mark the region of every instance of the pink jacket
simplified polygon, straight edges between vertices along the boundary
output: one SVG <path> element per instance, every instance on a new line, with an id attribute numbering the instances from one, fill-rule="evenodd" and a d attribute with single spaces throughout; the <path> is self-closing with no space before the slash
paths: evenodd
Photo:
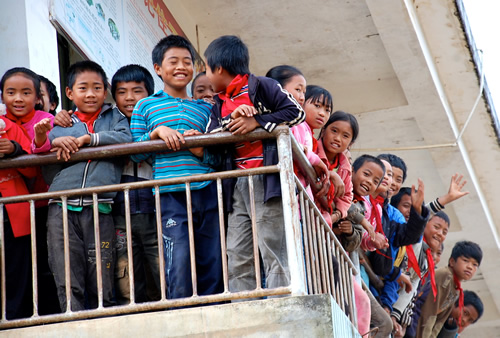
<path id="1" fill-rule="evenodd" d="M 308 160 L 313 166 L 317 164 L 321 160 L 317 154 L 313 150 L 313 134 L 311 129 L 309 125 L 305 121 L 298 125 L 291 128 L 292 133 L 297 141 L 302 147 L 305 153 Z M 296 173 L 299 180 L 306 189 L 311 199 L 314 199 L 312 193 L 311 189 L 308 182 L 306 181 L 306 177 L 300 171 L 296 170 Z"/>
<path id="2" fill-rule="evenodd" d="M 353 199 L 353 192 L 352 177 L 351 166 L 346 156 L 342 153 L 338 154 L 339 158 L 339 167 L 337 173 L 341 178 L 344 183 L 345 187 L 345 193 L 343 197 L 334 199 L 336 209 L 340 211 L 342 215 L 342 218 L 347 217 L 347 213 Z M 328 166 L 328 160 L 325 153 L 322 142 L 318 140 L 318 146 L 317 153 L 322 161 Z"/>

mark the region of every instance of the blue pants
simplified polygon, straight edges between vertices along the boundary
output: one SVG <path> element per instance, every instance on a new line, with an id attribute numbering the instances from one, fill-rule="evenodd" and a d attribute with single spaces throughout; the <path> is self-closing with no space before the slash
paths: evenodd
<path id="1" fill-rule="evenodd" d="M 223 292 L 222 265 L 216 183 L 212 183 L 206 187 L 191 192 L 196 269 L 197 273 L 197 287 L 198 295 L 209 295 Z M 161 206 L 163 237 L 164 244 L 165 274 L 169 299 L 188 297 L 193 295 L 189 247 L 189 239 L 186 194 L 183 190 L 182 192 L 161 193 Z"/>

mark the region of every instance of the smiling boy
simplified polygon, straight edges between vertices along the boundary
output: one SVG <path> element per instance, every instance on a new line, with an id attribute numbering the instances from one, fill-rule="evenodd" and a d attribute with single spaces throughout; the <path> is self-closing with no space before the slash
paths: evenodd
<path id="1" fill-rule="evenodd" d="M 131 138 L 129 126 L 126 117 L 116 109 L 104 103 L 107 91 L 107 77 L 101 66 L 90 60 L 74 63 L 68 70 L 68 85 L 65 93 L 77 108 L 72 117 L 72 126 L 67 128 L 55 126 L 49 136 L 54 151 L 66 160 L 83 146 L 96 146 L 130 142 Z M 84 310 L 87 302 L 92 309 L 97 307 L 96 253 L 95 249 L 93 203 L 92 196 L 73 196 L 68 198 L 68 222 L 70 246 L 71 292 L 71 311 Z M 49 191 L 86 188 L 119 183 L 123 164 L 115 160 L 97 160 L 49 166 L 44 168 L 44 177 L 50 186 Z M 66 311 L 65 271 L 62 200 L 57 199 L 49 200 L 49 208 L 47 224 L 48 234 L 49 265 L 56 283 L 61 310 Z M 116 192 L 98 194 L 102 266 L 103 304 L 107 306 L 113 305 L 113 287 L 114 267 L 113 254 L 114 228 L 111 212 L 111 204 Z"/>
<path id="2" fill-rule="evenodd" d="M 188 96 L 186 87 L 193 77 L 194 50 L 190 42 L 181 36 L 171 35 L 158 42 L 152 53 L 155 72 L 164 81 L 164 88 L 155 94 L 138 102 L 132 116 L 131 129 L 134 141 L 138 142 L 159 139 L 164 140 L 168 148 L 172 150 L 151 154 L 138 154 L 131 157 L 138 162 L 153 157 L 153 179 L 177 178 L 213 172 L 212 168 L 204 161 L 204 153 L 186 149 L 180 151 L 180 144 L 184 142 L 184 136 L 203 133 L 209 120 L 211 104 L 200 100 L 193 100 Z M 190 183 L 191 201 L 186 200 L 186 187 L 185 183 L 160 186 L 160 195 L 164 245 L 165 271 L 169 299 L 187 297 L 193 294 L 191 275 L 187 204 L 191 202 L 195 243 L 198 295 L 206 295 L 222 292 L 222 261 L 220 243 L 219 221 L 216 184 L 211 181 L 202 181 Z"/>
<path id="3" fill-rule="evenodd" d="M 436 337 L 440 331 L 444 323 L 450 316 L 452 312 L 454 303 L 458 298 L 459 304 L 459 311 L 463 314 L 463 293 L 460 282 L 469 280 L 474 276 L 482 260 L 482 251 L 478 244 L 468 241 L 461 241 L 456 243 L 452 250 L 448 266 L 436 270 L 435 278 L 437 295 L 436 299 L 430 295 L 426 299 L 422 307 L 422 310 L 417 329 L 417 337 Z M 462 321 L 459 317 L 458 323 L 462 326 Z"/>

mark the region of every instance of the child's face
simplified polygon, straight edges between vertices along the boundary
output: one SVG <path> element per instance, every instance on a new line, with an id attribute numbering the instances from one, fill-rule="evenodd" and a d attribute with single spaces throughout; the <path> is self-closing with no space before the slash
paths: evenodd
<path id="1" fill-rule="evenodd" d="M 447 235 L 449 227 L 448 223 L 441 218 L 436 216 L 434 216 L 428 221 L 424 230 L 424 237 L 431 250 L 435 251 L 439 250 Z"/>
<path id="2" fill-rule="evenodd" d="M 2 93 L 2 101 L 6 106 L 8 111 L 17 117 L 22 117 L 33 111 L 34 108 L 39 99 L 37 96 L 33 81 L 30 79 L 20 74 L 14 74 L 5 81 Z"/>
<path id="3" fill-rule="evenodd" d="M 148 95 L 144 82 L 139 82 L 132 81 L 128 82 L 118 82 L 115 93 L 116 105 L 118 109 L 130 119 L 132 115 L 133 110 L 137 102 L 143 98 L 147 97 Z"/>
<path id="4" fill-rule="evenodd" d="M 392 171 L 392 167 L 389 162 L 385 161 L 386 160 L 381 160 L 385 167 L 385 174 L 382 182 L 376 191 L 376 196 L 380 195 L 384 197 L 384 198 L 387 197 L 387 194 L 392 183 L 392 178 L 393 174 Z"/>
<path id="5" fill-rule="evenodd" d="M 473 305 L 469 304 L 468 305 L 464 305 L 461 318 L 462 321 L 461 326 L 462 330 L 464 329 L 471 324 L 472 324 L 477 321 L 479 315 L 476 309 Z M 458 323 L 460 316 L 460 310 L 458 306 L 454 306 L 454 307 L 451 314 L 455 322 Z"/>
<path id="6" fill-rule="evenodd" d="M 206 75 L 202 75 L 197 78 L 195 83 L 193 95 L 193 99 L 212 99 L 214 95 L 214 90 L 212 85 L 209 79 Z"/>
<path id="7" fill-rule="evenodd" d="M 288 91 L 295 99 L 302 107 L 304 105 L 305 97 L 306 86 L 306 82 L 305 78 L 301 75 L 294 75 L 284 87 L 284 89 Z"/>
<path id="8" fill-rule="evenodd" d="M 331 107 L 327 106 L 322 103 L 323 97 L 315 101 L 309 100 L 304 104 L 304 109 L 306 113 L 306 121 L 312 130 L 322 128 L 326 123 L 330 116 L 331 111 Z M 352 129 L 348 121 L 337 121 L 331 124 L 330 124 L 328 128 L 333 124 L 340 122 L 344 122 L 347 124 L 350 137 L 349 142 L 341 152 L 348 148 L 347 147 L 352 139 Z"/>
<path id="9" fill-rule="evenodd" d="M 431 250 L 435 265 L 437 265 L 441 262 L 440 261 L 442 254 L 443 251 L 441 245 L 440 248 L 436 251 Z"/>
<path id="10" fill-rule="evenodd" d="M 352 179 L 353 183 L 353 189 L 354 193 L 360 196 L 364 196 L 371 195 L 374 193 L 383 177 L 383 171 L 381 167 L 377 164 L 373 162 L 366 161 L 357 171 L 353 173 Z"/>
<path id="11" fill-rule="evenodd" d="M 459 280 L 463 281 L 464 280 L 466 281 L 471 279 L 475 274 L 479 265 L 475 258 L 468 258 L 464 256 L 459 256 L 456 260 L 450 257 L 449 265 L 453 270 Z"/>
<path id="12" fill-rule="evenodd" d="M 347 121 L 335 121 L 327 126 L 324 131 L 322 137 L 323 146 L 327 157 L 331 162 L 337 154 L 344 152 L 351 143 L 352 139 L 353 132 L 350 123 Z M 306 115 L 307 113 L 306 122 L 309 115 L 306 108 Z M 304 105 L 307 106 L 308 102 Z M 310 127 L 313 129 L 313 126 Z"/>
<path id="13" fill-rule="evenodd" d="M 43 111 L 48 112 L 55 109 L 56 105 L 55 103 L 51 103 L 50 98 L 47 87 L 45 82 L 41 81 L 40 84 L 41 94 L 43 101 Z"/>
<path id="14" fill-rule="evenodd" d="M 154 67 L 155 71 L 162 79 L 165 85 L 166 89 L 170 88 L 176 91 L 183 91 L 192 79 L 193 75 L 193 61 L 190 52 L 186 48 L 172 47 L 165 52 L 161 65 L 155 64 Z"/>
<path id="15" fill-rule="evenodd" d="M 212 85 L 212 87 L 215 93 L 225 92 L 226 88 L 226 83 L 225 83 L 221 68 L 211 69 L 206 60 L 205 61 L 206 65 L 207 63 L 206 71 L 206 75 Z"/>
<path id="16" fill-rule="evenodd" d="M 403 215 L 406 221 L 410 220 L 409 219 L 411 207 L 412 205 L 411 200 L 411 196 L 406 194 L 402 196 L 397 208 Z"/>
<path id="17" fill-rule="evenodd" d="M 80 112 L 88 114 L 94 114 L 102 108 L 106 97 L 107 91 L 104 86 L 103 79 L 99 73 L 91 71 L 86 71 L 79 73 L 76 77 L 75 82 L 72 88 L 66 87 L 66 94 L 69 99 L 72 100 Z"/>
<path id="18" fill-rule="evenodd" d="M 393 178 L 390 190 L 390 196 L 392 196 L 398 193 L 403 183 L 403 172 L 400 168 L 396 167 L 393 167 Z"/>

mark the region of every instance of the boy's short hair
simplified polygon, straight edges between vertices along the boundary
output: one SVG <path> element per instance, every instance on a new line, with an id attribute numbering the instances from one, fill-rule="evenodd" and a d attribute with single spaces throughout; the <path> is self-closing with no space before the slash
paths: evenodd
<path id="1" fill-rule="evenodd" d="M 129 64 L 118 69 L 112 78 L 111 85 L 111 93 L 114 100 L 116 101 L 115 95 L 117 88 L 119 82 L 135 82 L 139 83 L 143 82 L 148 95 L 149 96 L 154 94 L 154 80 L 151 74 L 145 67 L 135 64 Z"/>
<path id="2" fill-rule="evenodd" d="M 429 220 L 435 217 L 438 217 L 445 221 L 448 225 L 448 228 L 451 225 L 449 217 L 443 210 L 439 211 L 433 215 L 431 216 Z"/>
<path id="3" fill-rule="evenodd" d="M 407 168 L 406 164 L 403 159 L 393 154 L 387 154 L 389 153 L 385 154 L 381 154 L 377 156 L 380 160 L 381 159 L 385 160 L 390 163 L 392 167 L 395 167 L 401 169 L 403 173 L 403 183 L 406 179 L 407 175 Z"/>
<path id="4" fill-rule="evenodd" d="M 227 71 L 231 75 L 240 75 L 249 74 L 249 52 L 247 47 L 239 37 L 232 35 L 226 35 L 218 38 L 211 42 L 205 51 L 204 56 L 206 57 L 208 65 L 212 71 L 220 67 Z"/>
<path id="5" fill-rule="evenodd" d="M 181 36 L 177 35 L 170 35 L 164 38 L 163 38 L 157 43 L 152 52 L 152 60 L 153 64 L 161 65 L 165 54 L 169 49 L 174 48 L 184 48 L 188 50 L 194 63 L 195 56 L 195 52 L 193 47 L 191 43 L 185 38 Z"/>
<path id="6" fill-rule="evenodd" d="M 407 187 L 402 187 L 399 192 L 395 195 L 391 197 L 390 203 L 393 207 L 398 208 L 400 202 L 404 195 L 408 195 L 411 196 L 411 188 Z"/>
<path id="7" fill-rule="evenodd" d="M 464 306 L 470 305 L 474 307 L 478 313 L 478 317 L 474 323 L 478 321 L 482 315 L 484 311 L 484 306 L 480 298 L 475 292 L 467 290 L 463 290 L 464 296 Z M 457 300 L 455 304 L 456 307 L 460 306 L 459 305 L 459 300 Z"/>
<path id="8" fill-rule="evenodd" d="M 88 60 L 83 61 L 77 62 L 70 66 L 68 70 L 67 79 L 67 86 L 72 89 L 75 83 L 77 75 L 86 71 L 90 72 L 94 72 L 100 75 L 102 79 L 105 91 L 108 87 L 108 80 L 106 74 L 104 70 L 100 65 L 95 62 Z"/>
<path id="9" fill-rule="evenodd" d="M 481 249 L 479 245 L 473 242 L 469 241 L 460 241 L 455 244 L 452 250 L 450 259 L 452 258 L 456 261 L 459 257 L 472 258 L 476 260 L 479 265 L 482 259 L 483 254 Z"/>
<path id="10" fill-rule="evenodd" d="M 364 165 L 364 163 L 368 162 L 372 162 L 378 165 L 382 168 L 382 169 L 385 176 L 385 167 L 381 160 L 371 155 L 365 154 L 357 158 L 354 162 L 352 166 L 353 168 L 353 172 L 358 172 L 356 171 Z"/>
<path id="11" fill-rule="evenodd" d="M 41 75 L 39 75 L 40 81 L 44 83 L 45 83 L 48 93 L 50 101 L 50 104 L 54 103 L 55 105 L 54 109 L 50 112 L 54 111 L 55 112 L 59 104 L 59 98 L 55 84 L 53 83 L 47 78 Z"/>

